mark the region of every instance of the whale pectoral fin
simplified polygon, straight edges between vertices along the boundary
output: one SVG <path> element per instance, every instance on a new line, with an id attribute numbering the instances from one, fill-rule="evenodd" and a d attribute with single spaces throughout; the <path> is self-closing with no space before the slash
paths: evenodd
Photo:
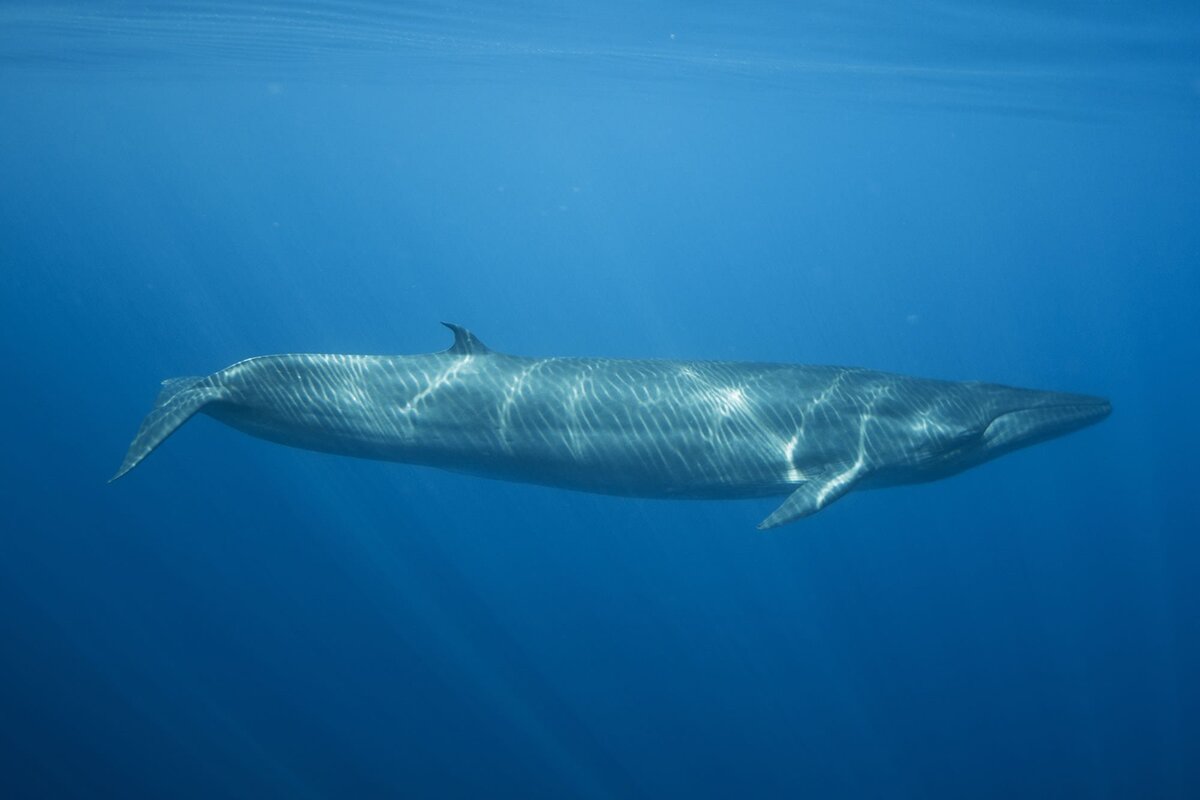
<path id="1" fill-rule="evenodd" d="M 844 495 L 853 488 L 859 478 L 859 471 L 850 468 L 822 478 L 806 481 L 790 494 L 781 505 L 757 526 L 759 530 L 775 528 L 814 514 Z"/>

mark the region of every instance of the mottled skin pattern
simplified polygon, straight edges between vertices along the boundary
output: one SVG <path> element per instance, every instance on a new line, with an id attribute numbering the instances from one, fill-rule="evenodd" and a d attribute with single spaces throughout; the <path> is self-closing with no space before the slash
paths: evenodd
<path id="1" fill-rule="evenodd" d="M 750 363 L 518 357 L 491 352 L 466 330 L 454 326 L 456 345 L 446 352 L 409 356 L 287 355 L 250 358 L 204 378 L 168 381 L 115 477 L 121 477 L 197 410 L 252 435 L 292 446 L 344 455 L 421 464 L 492 477 L 609 494 L 652 497 L 729 498 L 790 494 L 788 500 L 760 526 L 773 527 L 813 513 L 851 489 L 925 481 L 949 475 L 1005 452 L 1073 430 L 1104 418 L 1110 407 L 1104 399 L 983 384 L 926 380 L 861 369 Z"/>

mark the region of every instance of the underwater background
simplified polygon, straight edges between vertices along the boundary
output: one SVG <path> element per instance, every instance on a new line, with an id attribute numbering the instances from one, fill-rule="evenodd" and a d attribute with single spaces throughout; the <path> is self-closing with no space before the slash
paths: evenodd
<path id="1" fill-rule="evenodd" d="M 1200 797 L 1200 467 L 1200 8 L 1193 2 L 632 3 L 16 2 L 0 4 L 0 786 L 3 797 Z M 765 534 L 754 527 L 779 501 L 675 502 L 602 497 L 286 449 L 197 417 L 120 484 L 106 485 L 164 378 L 211 372 L 247 356 L 281 352 L 418 353 L 449 346 L 441 319 L 469 326 L 493 349 L 520 354 L 827 363 L 1109 396 L 1115 413 L 1101 425 L 928 485 L 853 494 L 811 519 Z"/>

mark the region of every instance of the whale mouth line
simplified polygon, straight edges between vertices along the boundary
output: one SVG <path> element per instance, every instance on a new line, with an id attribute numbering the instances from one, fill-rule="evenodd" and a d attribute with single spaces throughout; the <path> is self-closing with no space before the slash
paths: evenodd
<path id="1" fill-rule="evenodd" d="M 1040 411 L 1079 410 L 1088 413 L 1111 413 L 1111 403 L 1103 398 L 1089 401 L 1077 401 L 1036 405 L 1021 408 L 1006 412 L 1000 415 Z"/>

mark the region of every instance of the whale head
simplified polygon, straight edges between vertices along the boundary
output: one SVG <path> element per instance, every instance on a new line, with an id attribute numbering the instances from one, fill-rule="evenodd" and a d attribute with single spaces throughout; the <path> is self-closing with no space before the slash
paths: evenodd
<path id="1" fill-rule="evenodd" d="M 863 446 L 867 438 L 860 438 L 853 457 L 835 462 L 801 482 L 784 503 L 758 525 L 760 529 L 774 528 L 819 511 L 856 487 L 873 488 L 925 482 L 951 476 L 1017 449 L 1055 438 L 1101 421 L 1112 412 L 1109 401 L 1101 397 L 1031 390 L 977 382 L 954 383 L 921 381 L 917 391 L 910 391 L 907 398 L 897 391 L 901 401 L 889 407 L 880 400 L 884 393 L 874 394 L 872 412 L 881 432 L 871 450 Z M 910 397 L 923 395 L 915 411 Z M 866 422 L 861 421 L 858 430 L 866 431 Z"/>
<path id="2" fill-rule="evenodd" d="M 871 477 L 873 485 L 892 485 L 933 480 L 958 473 L 1011 452 L 1064 435 L 1099 422 L 1112 412 L 1108 399 L 1094 396 L 1024 389 L 994 384 L 970 382 L 941 386 L 933 406 L 940 411 L 928 416 L 937 421 L 936 425 L 921 425 L 922 435 L 931 437 L 922 446 L 898 436 L 902 449 L 920 454 L 918 463 L 910 462 L 901 470 L 883 468 Z"/>
<path id="3" fill-rule="evenodd" d="M 984 461 L 1024 447 L 1064 435 L 1099 422 L 1111 414 L 1111 403 L 1105 398 L 1083 395 L 996 387 L 992 401 L 988 406 L 990 418 L 981 432 L 979 447 Z"/>

